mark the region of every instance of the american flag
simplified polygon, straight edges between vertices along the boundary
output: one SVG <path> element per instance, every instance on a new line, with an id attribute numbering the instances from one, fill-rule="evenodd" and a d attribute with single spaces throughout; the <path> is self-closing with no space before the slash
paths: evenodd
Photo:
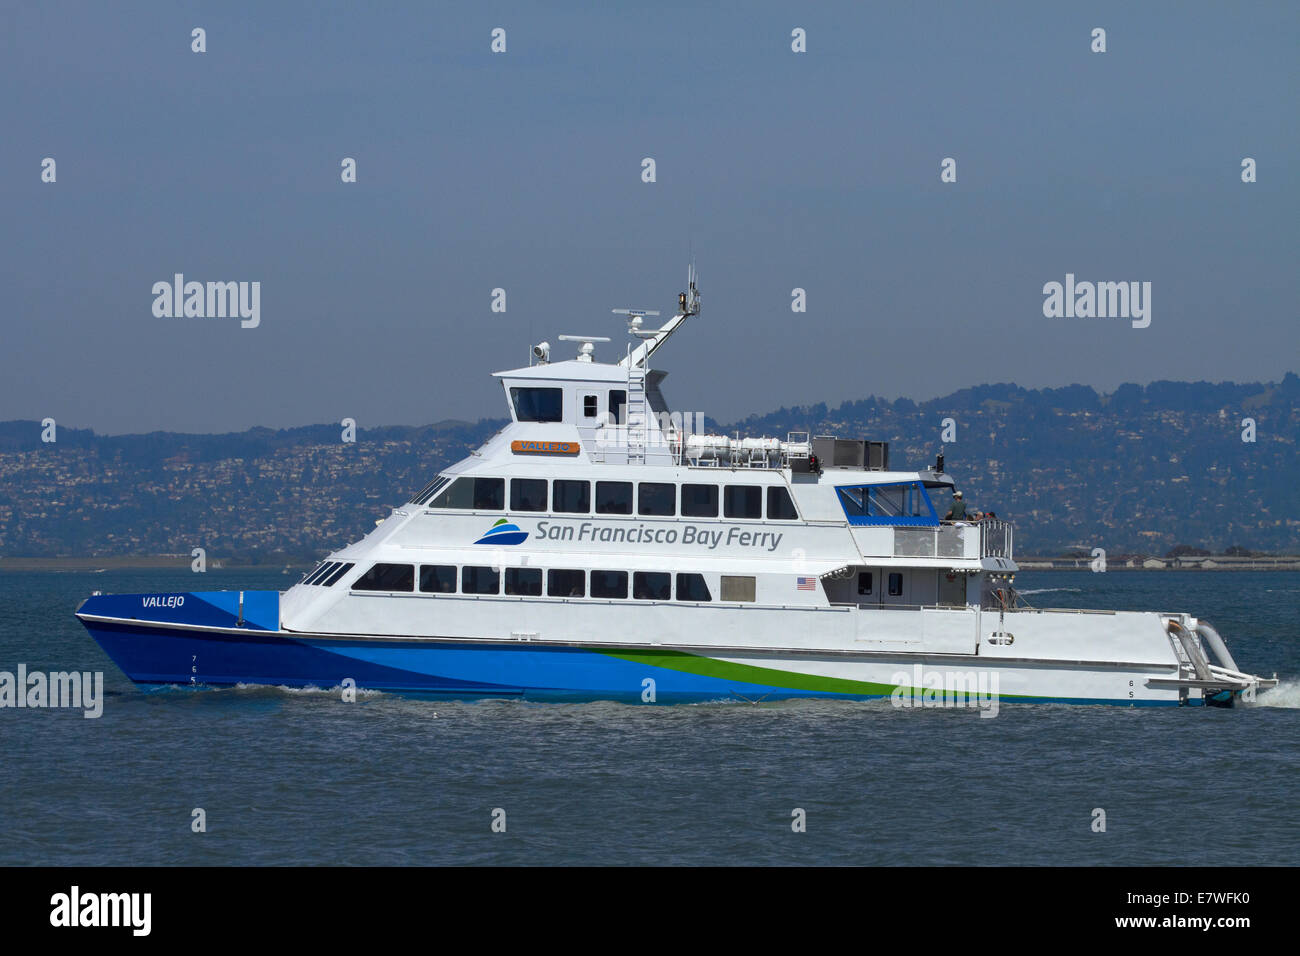
<path id="1" fill-rule="evenodd" d="M 798 576 L 796 579 L 796 586 L 797 590 L 805 590 L 812 591 L 816 590 L 816 577 L 810 577 Z"/>

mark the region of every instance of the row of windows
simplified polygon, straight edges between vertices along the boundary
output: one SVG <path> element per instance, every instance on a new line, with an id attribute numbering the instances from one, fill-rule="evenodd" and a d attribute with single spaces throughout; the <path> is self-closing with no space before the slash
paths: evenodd
<path id="1" fill-rule="evenodd" d="M 635 514 L 646 516 L 717 518 L 720 503 L 723 517 L 747 519 L 797 520 L 798 515 L 788 490 L 783 486 L 766 486 L 752 485 L 677 484 L 662 482 L 594 481 L 594 495 L 591 481 L 570 479 L 515 478 L 510 480 L 510 511 L 591 514 L 594 496 L 594 514 L 625 515 Z M 484 510 L 504 510 L 506 497 L 505 478 L 461 477 L 437 492 L 428 506 L 436 508 Z"/>
<path id="2" fill-rule="evenodd" d="M 507 568 L 502 571 L 491 567 L 469 566 L 458 567 L 439 565 L 419 565 L 418 590 L 427 593 L 451 593 L 539 597 L 545 592 L 549 597 L 578 598 L 628 599 L 630 581 L 633 600 L 711 602 L 712 595 L 703 575 L 697 573 L 608 570 L 557 569 Z M 352 585 L 353 590 L 397 592 L 415 592 L 418 569 L 413 565 L 380 563 L 373 566 Z M 755 601 L 755 578 L 751 576 L 725 576 L 721 577 L 722 601 Z"/>

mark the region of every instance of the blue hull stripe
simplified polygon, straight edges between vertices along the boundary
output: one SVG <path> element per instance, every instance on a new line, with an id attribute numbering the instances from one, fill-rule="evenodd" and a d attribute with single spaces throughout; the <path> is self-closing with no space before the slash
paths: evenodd
<path id="1" fill-rule="evenodd" d="M 501 647 L 467 643 L 408 641 L 368 641 L 285 636 L 251 630 L 236 634 L 157 628 L 143 622 L 130 624 L 88 621 L 84 626 L 132 681 L 145 684 L 212 686 L 252 684 L 334 688 L 350 677 L 358 687 L 386 691 L 435 694 L 459 697 L 522 697 L 541 700 L 612 700 L 641 701 L 646 677 L 654 678 L 657 702 L 807 698 L 870 699 L 885 695 L 859 695 L 786 688 L 695 674 L 626 660 L 582 648 L 527 645 Z M 1086 703 L 1150 706 L 1176 705 L 1177 701 L 1136 701 L 1099 699 L 1039 698 L 1033 702 Z"/>

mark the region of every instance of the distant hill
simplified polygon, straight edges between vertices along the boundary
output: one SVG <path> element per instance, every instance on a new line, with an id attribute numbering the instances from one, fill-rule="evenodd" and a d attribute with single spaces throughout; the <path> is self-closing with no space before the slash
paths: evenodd
<path id="1" fill-rule="evenodd" d="M 1105 396 L 1086 386 L 1031 390 L 1008 384 L 979 386 L 926 402 L 869 398 L 830 409 L 824 404 L 778 411 L 729 424 L 726 430 L 782 436 L 793 430 L 891 441 L 891 465 L 925 466 L 943 450 L 947 471 L 957 479 L 969 502 L 1016 522 L 1017 552 L 1052 555 L 1075 546 L 1102 547 L 1111 553 L 1163 554 L 1177 544 L 1197 544 L 1218 551 L 1231 546 L 1268 551 L 1300 551 L 1300 509 L 1295 505 L 1300 432 L 1300 377 L 1289 372 L 1280 383 L 1155 382 L 1145 387 L 1128 384 Z M 941 422 L 954 419 L 957 442 L 941 443 Z M 1244 442 L 1242 420 L 1255 421 L 1255 442 Z"/>
<path id="2" fill-rule="evenodd" d="M 1300 551 L 1300 515 L 1294 487 L 1300 464 L 1300 378 L 1289 372 L 1280 383 L 1157 382 L 1145 387 L 1127 384 L 1108 395 L 1083 386 L 1030 390 L 1009 384 L 980 386 L 927 402 L 868 398 L 829 408 L 824 404 L 784 409 L 715 427 L 725 432 L 783 437 L 790 431 L 889 440 L 893 467 L 924 467 L 940 452 L 971 503 L 1015 522 L 1017 552 L 1046 555 L 1099 546 L 1111 553 L 1163 554 L 1180 543 L 1220 551 L 1231 546 L 1258 551 Z M 304 561 L 359 537 L 445 466 L 464 457 L 503 425 L 500 420 L 358 430 L 356 444 L 343 444 L 337 424 L 206 436 L 165 433 L 108 437 L 60 425 L 56 444 L 41 443 L 39 422 L 0 422 L 0 556 L 97 556 L 188 553 L 195 546 L 206 548 L 210 559 Z M 942 422 L 950 417 L 956 425 L 956 442 L 941 443 Z M 1255 420 L 1256 442 L 1242 442 L 1243 418 Z"/>

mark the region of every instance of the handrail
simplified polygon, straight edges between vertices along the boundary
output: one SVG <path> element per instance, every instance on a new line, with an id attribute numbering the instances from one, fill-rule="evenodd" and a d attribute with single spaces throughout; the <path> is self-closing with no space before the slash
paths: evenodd
<path id="1" fill-rule="evenodd" d="M 984 518 L 974 523 L 980 530 L 981 557 L 996 557 L 1011 560 L 1013 556 L 1013 526 L 1011 522 L 995 518 Z"/>
<path id="2" fill-rule="evenodd" d="M 828 602 L 833 607 L 840 607 L 855 608 L 861 610 L 932 610 L 955 611 L 975 611 L 980 609 L 974 605 L 964 604 L 934 604 L 924 605 L 902 604 L 870 604 L 850 602 Z"/>

